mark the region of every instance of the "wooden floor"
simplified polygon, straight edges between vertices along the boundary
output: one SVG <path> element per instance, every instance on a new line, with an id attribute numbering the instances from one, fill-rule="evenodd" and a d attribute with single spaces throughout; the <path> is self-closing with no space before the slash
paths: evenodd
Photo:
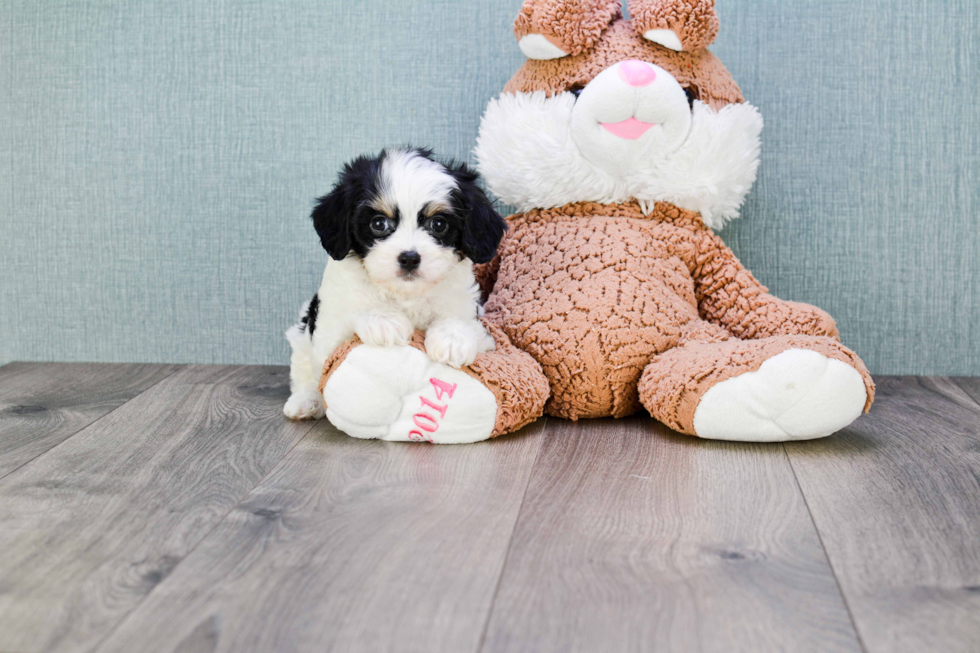
<path id="1" fill-rule="evenodd" d="M 836 437 L 784 446 L 716 443 L 679 436 L 647 418 L 574 423 L 545 419 L 513 436 L 466 447 L 386 443 L 348 439 L 325 422 L 289 423 L 280 412 L 288 391 L 286 368 L 72 364 L 13 364 L 0 368 L 0 653 L 55 651 L 143 652 L 502 651 L 869 651 L 980 651 L 980 379 L 881 378 L 873 412 Z"/>

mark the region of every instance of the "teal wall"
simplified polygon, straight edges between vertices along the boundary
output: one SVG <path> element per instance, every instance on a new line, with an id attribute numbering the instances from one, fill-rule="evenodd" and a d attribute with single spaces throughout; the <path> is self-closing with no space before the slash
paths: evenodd
<path id="1" fill-rule="evenodd" d="M 523 61 L 509 30 L 521 0 L 113 0 L 0 0 L 0 360 L 62 360 L 287 363 L 283 331 L 315 287 L 325 260 L 307 219 L 312 199 L 327 190 L 343 160 L 393 143 L 428 144 L 442 155 L 469 158 L 482 108 Z M 718 0 L 723 30 L 714 48 L 767 119 L 761 173 L 741 219 L 720 233 L 750 268 L 781 297 L 819 304 L 838 318 L 844 338 L 877 373 L 980 374 L 980 4 L 974 0 L 869 0 Z"/>

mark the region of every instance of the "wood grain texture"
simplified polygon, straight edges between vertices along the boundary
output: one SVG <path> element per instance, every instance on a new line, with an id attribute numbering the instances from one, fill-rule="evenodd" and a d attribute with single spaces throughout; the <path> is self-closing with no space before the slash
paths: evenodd
<path id="1" fill-rule="evenodd" d="M 88 651 L 104 638 L 284 456 L 314 425 L 288 422 L 280 412 L 287 393 L 287 369 L 190 366 L 179 371 L 42 456 L 0 480 L 0 638 L 0 649 L 28 653 L 43 651 Z"/>
<path id="2" fill-rule="evenodd" d="M 949 379 L 955 384 L 972 399 L 975 403 L 980 404 L 980 378 L 962 377 Z"/>
<path id="3" fill-rule="evenodd" d="M 12 363 L 0 368 L 0 478 L 40 455 L 176 371 L 180 366 L 164 365 L 133 365 L 58 363 Z"/>
<path id="4" fill-rule="evenodd" d="M 435 446 L 355 440 L 339 433 L 324 422 L 287 456 L 283 462 L 149 598 L 98 651 L 107 652 L 216 651 L 234 653 L 264 652 L 377 651 L 461 652 L 476 651 L 536 455 L 543 438 L 543 420 L 519 433 L 489 442 L 463 446 Z"/>
<path id="5" fill-rule="evenodd" d="M 645 417 L 587 422 L 541 421 L 521 434 L 477 445 L 436 447 L 361 441 L 338 434 L 326 422 L 293 424 L 280 417 L 288 380 L 285 368 L 195 367 L 182 368 L 0 480 L 0 651 L 14 653 L 53 651 L 147 652 L 370 651 L 855 651 L 889 651 L 977 651 L 980 635 L 980 378 L 879 378 L 879 399 L 872 412 L 836 437 L 784 446 L 724 444 L 677 436 Z M 60 398 L 65 366 L 0 367 L 0 398 L 16 397 L 67 416 L 47 422 L 54 429 L 110 400 L 85 386 L 106 378 L 105 396 L 125 397 L 125 387 L 145 375 L 126 366 L 80 367 L 69 388 L 76 405 Z"/>
<path id="6" fill-rule="evenodd" d="M 644 416 L 618 422 L 552 423 L 529 487 L 487 630 L 483 651 L 752 651 L 855 651 L 860 649 L 838 589 L 781 446 L 724 444 L 680 436 Z"/>
<path id="7" fill-rule="evenodd" d="M 980 384 L 941 378 L 881 378 L 873 411 L 836 436 L 816 442 L 787 445 L 789 456 L 866 649 L 871 653 L 937 651 L 974 653 L 980 649 L 980 407 L 975 400 Z"/>

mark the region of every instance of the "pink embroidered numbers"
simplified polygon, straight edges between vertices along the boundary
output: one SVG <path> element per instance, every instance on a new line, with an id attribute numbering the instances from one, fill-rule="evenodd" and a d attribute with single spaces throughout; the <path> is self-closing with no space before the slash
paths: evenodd
<path id="1" fill-rule="evenodd" d="M 448 400 L 452 398 L 457 386 L 433 377 L 429 380 L 435 390 L 436 402 L 424 396 L 419 397 L 423 408 L 412 417 L 417 429 L 409 432 L 408 436 L 410 441 L 425 441 L 432 442 L 432 436 L 439 428 L 441 420 L 445 418 L 448 407 Z M 434 410 L 436 414 L 432 415 L 427 412 L 423 412 L 427 407 Z"/>

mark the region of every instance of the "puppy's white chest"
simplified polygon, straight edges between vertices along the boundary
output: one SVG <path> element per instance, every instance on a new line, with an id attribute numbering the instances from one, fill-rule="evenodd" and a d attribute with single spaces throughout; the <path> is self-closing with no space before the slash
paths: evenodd
<path id="1" fill-rule="evenodd" d="M 398 302 L 397 309 L 405 315 L 412 323 L 415 328 L 422 330 L 426 330 L 436 318 L 437 311 L 431 300 L 426 297 L 406 301 Z"/>

